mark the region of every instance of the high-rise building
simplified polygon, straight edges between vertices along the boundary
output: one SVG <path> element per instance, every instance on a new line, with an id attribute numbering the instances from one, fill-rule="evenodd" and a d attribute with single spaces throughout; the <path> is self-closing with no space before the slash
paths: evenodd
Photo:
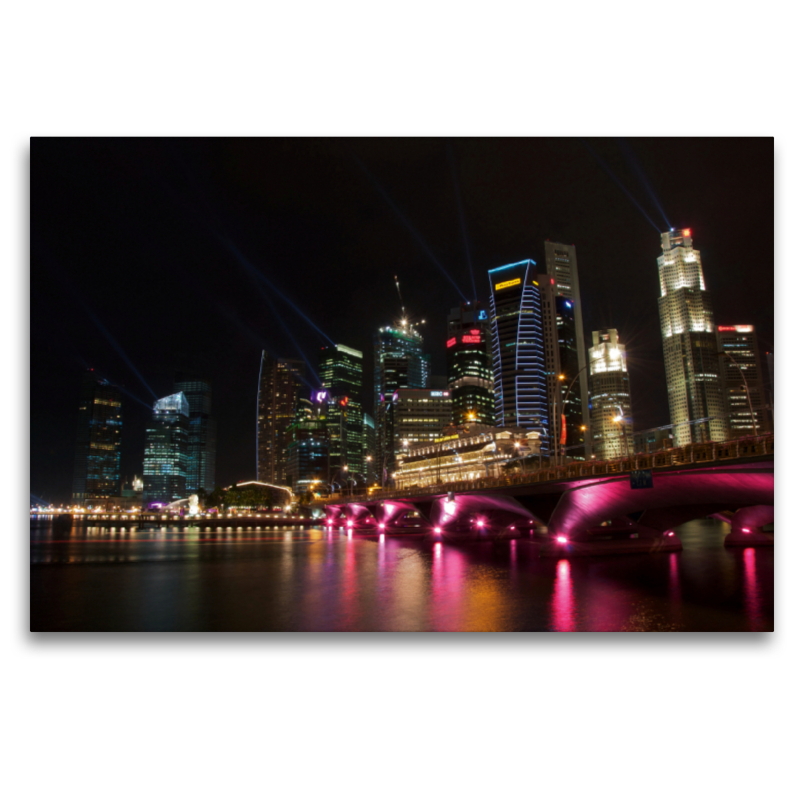
<path id="1" fill-rule="evenodd" d="M 301 392 L 301 381 L 305 381 L 305 364 L 302 360 L 273 358 L 264 350 L 261 361 L 257 407 L 257 481 L 283 486 L 287 484 L 287 428 L 292 422 Z"/>
<path id="2" fill-rule="evenodd" d="M 448 317 L 448 324 L 446 348 L 447 364 L 447 386 L 452 402 L 453 422 L 460 424 L 475 422 L 486 424 L 494 424 L 494 392 L 491 357 L 490 327 L 487 310 L 481 307 L 480 303 L 465 303 L 451 311 Z"/>
<path id="3" fill-rule="evenodd" d="M 774 422 L 775 418 L 774 413 L 774 352 L 767 352 L 767 361 L 769 385 L 769 395 L 770 417 L 771 423 L 774 431 Z"/>
<path id="4" fill-rule="evenodd" d="M 449 392 L 445 390 L 413 389 L 399 389 L 395 410 L 395 452 L 407 452 L 408 448 L 424 442 L 431 442 L 440 437 L 445 426 L 450 425 L 452 418 L 452 400 Z"/>
<path id="5" fill-rule="evenodd" d="M 298 402 L 295 416 L 287 431 L 288 444 L 287 467 L 287 474 L 293 491 L 297 494 L 309 491 L 315 484 L 327 484 L 329 480 L 329 456 L 328 452 L 329 432 L 325 418 L 327 407 L 324 401 L 316 403 L 302 397 Z"/>
<path id="6" fill-rule="evenodd" d="M 363 444 L 362 451 L 364 455 L 365 471 L 368 483 L 371 484 L 378 479 L 376 436 L 376 428 L 374 418 L 365 412 L 363 418 Z"/>
<path id="7" fill-rule="evenodd" d="M 167 503 L 187 497 L 186 483 L 189 464 L 189 404 L 183 392 L 179 392 L 160 399 L 154 403 L 152 419 L 146 430 L 146 440 L 143 477 L 144 481 L 143 500 L 145 504 L 156 503 Z"/>
<path id="8" fill-rule="evenodd" d="M 619 340 L 616 328 L 592 332 L 592 346 L 589 350 L 591 407 L 591 426 L 592 448 L 597 459 L 604 460 L 631 455 L 635 452 L 632 429 L 630 389 L 625 347 Z"/>
<path id="9" fill-rule="evenodd" d="M 564 413 L 567 425 L 566 453 L 574 458 L 591 457 L 591 439 L 584 434 L 590 425 L 588 377 L 581 299 L 575 246 L 546 241 L 545 246 L 546 271 L 551 280 L 549 284 L 555 295 L 555 323 L 558 347 L 552 349 L 559 362 L 548 386 L 548 396 L 552 398 L 558 374 L 564 374 L 568 386 L 577 375 L 577 380 L 569 395 Z M 546 282 L 540 279 L 540 286 L 547 286 Z"/>
<path id="10" fill-rule="evenodd" d="M 718 352 L 726 354 L 720 356 L 720 370 L 723 380 L 724 395 L 727 407 L 730 435 L 734 438 L 763 433 L 772 429 L 767 398 L 765 394 L 761 363 L 756 333 L 753 325 L 719 325 L 717 329 L 717 342 Z"/>
<path id="11" fill-rule="evenodd" d="M 216 421 L 211 415 L 212 392 L 211 383 L 200 376 L 178 371 L 175 376 L 174 393 L 183 392 L 189 405 L 189 460 L 186 485 L 186 491 L 190 494 L 203 490 L 210 493 L 215 487 L 216 438 Z"/>
<path id="12" fill-rule="evenodd" d="M 363 352 L 340 344 L 322 348 L 319 360 L 319 376 L 326 394 L 330 465 L 332 472 L 346 467 L 352 476 L 365 474 L 363 446 L 363 408 L 361 402 L 363 383 Z"/>
<path id="13" fill-rule="evenodd" d="M 549 452 L 550 445 L 542 312 L 535 262 L 526 260 L 489 270 L 491 293 L 490 321 L 492 332 L 495 426 L 500 427 L 516 427 L 539 431 L 543 453 Z"/>
<path id="14" fill-rule="evenodd" d="M 682 446 L 691 442 L 724 441 L 727 435 L 726 409 L 722 392 L 713 313 L 705 285 L 699 250 L 693 249 L 690 229 L 672 230 L 661 234 L 662 255 L 658 257 L 660 292 L 658 303 L 664 353 L 670 414 L 676 446 Z"/>
<path id="15" fill-rule="evenodd" d="M 77 505 L 91 504 L 117 496 L 120 492 L 120 457 L 122 426 L 122 407 L 120 390 L 105 380 L 97 377 L 92 370 L 87 370 L 82 379 L 80 394 L 75 463 L 73 479 L 72 499 Z"/>
<path id="16" fill-rule="evenodd" d="M 396 327 L 385 327 L 379 329 L 374 338 L 374 366 L 377 454 L 376 458 L 378 473 L 383 483 L 395 467 L 395 405 L 397 401 L 397 391 L 402 388 L 425 389 L 429 387 L 430 371 L 430 356 L 423 352 L 423 338 L 413 325 L 406 323 Z"/>

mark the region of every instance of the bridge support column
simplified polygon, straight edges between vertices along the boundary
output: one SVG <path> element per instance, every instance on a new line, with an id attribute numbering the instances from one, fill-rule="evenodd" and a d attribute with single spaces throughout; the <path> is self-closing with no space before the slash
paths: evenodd
<path id="1" fill-rule="evenodd" d="M 739 509 L 730 519 L 731 531 L 725 538 L 724 546 L 774 546 L 774 534 L 762 532 L 763 526 L 774 523 L 774 506 L 768 505 L 759 505 Z"/>

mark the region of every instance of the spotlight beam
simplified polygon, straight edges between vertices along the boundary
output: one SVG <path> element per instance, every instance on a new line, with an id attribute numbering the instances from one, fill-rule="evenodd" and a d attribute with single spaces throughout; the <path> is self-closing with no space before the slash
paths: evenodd
<path id="1" fill-rule="evenodd" d="M 371 182 L 404 225 L 431 260 L 451 283 L 465 302 L 468 302 L 466 297 L 455 281 L 432 252 L 420 235 L 383 188 L 370 172 L 362 161 L 353 153 L 354 159 L 367 176 Z"/>
<path id="2" fill-rule="evenodd" d="M 665 222 L 668 229 L 672 227 L 655 193 L 647 179 L 642 168 L 629 144 L 623 139 L 618 139 L 618 143 L 629 163 L 636 172 L 642 184 L 650 196 Z"/>
<path id="3" fill-rule="evenodd" d="M 625 194 L 638 209 L 647 220 L 660 234 L 662 231 L 652 220 L 628 190 L 615 175 L 610 168 L 588 144 L 585 140 L 581 139 L 581 143 Z"/>
<path id="4" fill-rule="evenodd" d="M 447 153 L 454 185 L 454 189 L 465 251 L 470 274 L 475 302 L 477 302 L 477 291 L 472 263 L 471 255 L 460 193 L 460 189 L 458 181 L 454 156 L 452 147 L 449 143 L 447 146 Z"/>

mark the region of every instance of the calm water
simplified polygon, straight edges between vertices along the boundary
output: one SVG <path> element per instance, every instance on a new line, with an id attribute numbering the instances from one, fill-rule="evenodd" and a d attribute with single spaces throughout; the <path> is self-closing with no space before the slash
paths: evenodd
<path id="1" fill-rule="evenodd" d="M 57 531 L 48 523 L 31 524 L 31 631 L 770 631 L 774 629 L 772 548 L 725 549 L 721 544 L 728 527 L 720 522 L 703 520 L 677 528 L 685 547 L 682 553 L 571 559 L 538 559 L 525 539 L 511 542 L 456 544 L 386 538 L 365 539 L 316 529 L 202 533 L 166 528 L 130 532 L 86 527 Z"/>

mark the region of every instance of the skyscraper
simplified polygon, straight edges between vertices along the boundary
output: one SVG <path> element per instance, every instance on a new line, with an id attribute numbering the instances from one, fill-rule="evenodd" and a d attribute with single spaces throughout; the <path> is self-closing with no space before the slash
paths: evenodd
<path id="1" fill-rule="evenodd" d="M 387 474 L 393 470 L 395 463 L 394 411 L 397 400 L 397 391 L 401 388 L 425 389 L 429 387 L 430 365 L 430 356 L 422 352 L 423 336 L 411 325 L 406 322 L 397 328 L 389 327 L 380 328 L 374 338 L 374 368 L 378 474 L 385 480 Z"/>
<path id="2" fill-rule="evenodd" d="M 319 376 L 326 393 L 330 464 L 332 472 L 347 466 L 350 475 L 365 474 L 363 446 L 363 409 L 361 401 L 363 385 L 363 352 L 338 344 L 322 348 L 319 361 Z"/>
<path id="3" fill-rule="evenodd" d="M 302 360 L 276 359 L 263 350 L 260 369 L 257 408 L 257 481 L 283 486 L 287 484 L 287 429 L 294 417 L 301 391 L 301 382 L 305 377 L 305 364 Z"/>
<path id="4" fill-rule="evenodd" d="M 601 460 L 627 456 L 635 452 L 632 429 L 630 389 L 625 347 L 619 340 L 616 328 L 592 332 L 592 346 L 589 350 L 591 406 L 591 426 L 592 448 L 596 457 Z"/>
<path id="5" fill-rule="evenodd" d="M 682 446 L 691 442 L 724 441 L 727 435 L 726 411 L 721 386 L 715 329 L 711 305 L 705 286 L 699 251 L 693 249 L 690 229 L 672 230 L 661 234 L 662 255 L 658 257 L 658 264 L 661 295 L 658 304 L 662 335 L 671 423 L 675 426 L 673 433 L 676 446 Z M 695 419 L 704 421 L 691 424 Z"/>
<path id="6" fill-rule="evenodd" d="M 325 416 L 327 407 L 324 401 L 316 403 L 302 397 L 298 402 L 295 416 L 287 431 L 288 444 L 287 473 L 292 488 L 295 493 L 306 492 L 318 483 L 327 484 L 329 477 L 329 460 L 328 456 L 329 434 Z"/>
<path id="7" fill-rule="evenodd" d="M 543 442 L 542 451 L 549 452 L 550 443 L 543 335 L 542 304 L 534 261 L 526 260 L 489 270 L 491 301 L 490 320 L 492 332 L 495 421 L 496 427 L 518 427 L 538 431 Z"/>
<path id="8" fill-rule="evenodd" d="M 769 404 L 765 393 L 761 362 L 756 333 L 753 325 L 720 325 L 717 329 L 717 342 L 718 352 L 727 354 L 720 357 L 720 370 L 723 380 L 724 394 L 727 408 L 730 434 L 734 438 L 762 433 L 771 430 L 771 421 L 768 408 Z"/>
<path id="9" fill-rule="evenodd" d="M 447 386 L 452 402 L 452 421 L 458 424 L 472 422 L 494 424 L 494 391 L 491 358 L 490 326 L 487 311 L 478 303 L 464 303 L 459 307 L 451 310 L 449 315 L 446 347 L 447 365 Z"/>
<path id="10" fill-rule="evenodd" d="M 167 503 L 188 497 L 186 483 L 189 464 L 189 404 L 182 391 L 158 400 L 154 403 L 152 419 L 146 430 L 146 441 L 143 472 L 144 482 L 143 500 L 145 504 L 152 503 Z"/>
<path id="11" fill-rule="evenodd" d="M 91 369 L 83 375 L 80 394 L 75 464 L 73 480 L 72 499 L 77 505 L 90 504 L 120 495 L 120 456 L 122 424 L 121 394 L 119 389 L 103 379 L 97 377 Z"/>
<path id="12" fill-rule="evenodd" d="M 577 458 L 580 454 L 580 443 L 584 444 L 584 457 L 591 457 L 591 439 L 585 436 L 580 427 L 588 428 L 590 423 L 588 377 L 581 299 L 575 246 L 545 241 L 546 270 L 556 297 L 556 324 L 559 364 L 554 374 L 564 374 L 568 384 L 578 375 L 578 379 L 570 394 L 565 412 L 567 424 L 567 453 Z"/>
<path id="13" fill-rule="evenodd" d="M 216 421 L 211 415 L 212 390 L 210 382 L 200 376 L 182 372 L 175 374 L 174 393 L 183 392 L 189 405 L 189 456 L 186 486 L 186 491 L 190 494 L 203 490 L 207 492 L 213 491 L 215 483 L 216 439 Z"/>
<path id="14" fill-rule="evenodd" d="M 432 442 L 442 435 L 443 428 L 452 422 L 452 400 L 448 391 L 444 390 L 412 389 L 399 389 L 397 402 L 395 408 L 395 448 L 397 452 L 406 451 L 411 447 L 426 442 Z"/>
<path id="15" fill-rule="evenodd" d="M 363 419 L 363 445 L 362 449 L 365 465 L 365 473 L 369 484 L 375 482 L 378 477 L 378 472 L 376 460 L 377 456 L 376 429 L 374 418 L 370 415 L 364 412 Z"/>

